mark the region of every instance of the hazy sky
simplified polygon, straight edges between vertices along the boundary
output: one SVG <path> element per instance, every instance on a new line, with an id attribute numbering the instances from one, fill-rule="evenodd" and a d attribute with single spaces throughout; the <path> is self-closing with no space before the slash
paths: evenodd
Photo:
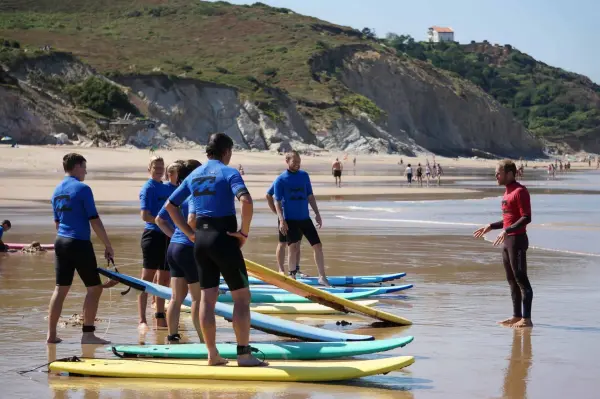
<path id="1" fill-rule="evenodd" d="M 273 6 L 289 8 L 299 13 L 312 16 L 338 24 L 360 29 L 364 27 L 374 28 L 378 36 L 383 36 L 387 33 L 409 34 L 419 40 L 425 40 L 428 26 L 451 26 L 455 31 L 455 39 L 461 43 L 468 43 L 472 40 L 480 41 L 487 40 L 493 44 L 509 44 L 545 63 L 589 76 L 593 80 L 600 85 L 600 31 L 597 27 L 600 22 L 600 0 L 504 0 L 500 2 L 487 0 L 273 0 L 262 0 L 262 2 Z M 256 1 L 230 0 L 233 4 L 250 4 Z"/>

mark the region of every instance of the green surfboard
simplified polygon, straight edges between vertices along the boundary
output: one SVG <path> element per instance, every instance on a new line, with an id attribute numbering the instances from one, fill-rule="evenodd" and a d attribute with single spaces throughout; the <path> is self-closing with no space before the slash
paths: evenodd
<path id="1" fill-rule="evenodd" d="M 309 303 L 313 301 L 306 298 L 293 294 L 273 294 L 251 293 L 251 303 Z M 378 293 L 378 288 L 373 289 L 375 290 L 353 293 L 340 293 L 334 295 L 350 300 L 354 300 L 367 298 Z M 232 303 L 233 301 L 230 293 L 226 293 L 218 296 L 218 301 L 224 303 Z"/>
<path id="2" fill-rule="evenodd" d="M 250 345 L 263 353 L 267 360 L 307 360 L 330 359 L 376 353 L 391 350 L 399 347 L 403 347 L 413 341 L 414 337 L 409 336 L 400 338 L 381 340 L 354 342 L 291 342 L 257 343 Z M 112 347 L 113 353 L 126 357 L 146 357 L 192 359 L 207 359 L 208 353 L 205 344 L 178 344 L 176 345 L 148 345 L 116 346 Z M 236 344 L 217 344 L 220 355 L 229 359 L 235 359 L 237 355 Z M 261 359 L 261 353 L 255 354 Z"/>

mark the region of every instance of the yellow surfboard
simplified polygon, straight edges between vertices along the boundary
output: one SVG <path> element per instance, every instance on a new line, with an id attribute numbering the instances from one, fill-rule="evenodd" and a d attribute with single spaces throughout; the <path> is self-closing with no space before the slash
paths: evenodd
<path id="1" fill-rule="evenodd" d="M 339 311 L 356 313 L 374 318 L 389 323 L 396 325 L 412 325 L 411 321 L 402 317 L 398 316 L 379 310 L 365 306 L 324 291 L 312 286 L 302 283 L 249 260 L 245 259 L 246 266 L 249 274 L 261 280 L 293 293 L 309 299 L 315 302 Z"/>
<path id="2" fill-rule="evenodd" d="M 291 303 L 287 304 L 281 303 L 262 303 L 260 304 L 251 304 L 251 310 L 263 314 L 279 315 L 288 314 L 320 315 L 340 314 L 344 312 L 316 303 Z M 355 303 L 368 307 L 373 306 L 379 302 L 378 300 L 364 300 L 362 301 L 355 301 Z M 186 312 L 190 312 L 191 308 L 186 305 L 181 305 L 181 311 Z"/>
<path id="3" fill-rule="evenodd" d="M 79 361 L 57 361 L 50 363 L 49 368 L 51 372 L 90 376 L 126 378 L 179 379 L 197 379 L 251 381 L 289 381 L 302 382 L 335 381 L 344 380 L 385 373 L 401 369 L 414 363 L 414 356 L 401 356 L 382 359 L 322 362 L 304 361 L 272 361 L 268 367 L 238 367 L 235 361 L 231 361 L 225 366 L 208 366 L 206 360 L 162 359 L 79 359 Z"/>

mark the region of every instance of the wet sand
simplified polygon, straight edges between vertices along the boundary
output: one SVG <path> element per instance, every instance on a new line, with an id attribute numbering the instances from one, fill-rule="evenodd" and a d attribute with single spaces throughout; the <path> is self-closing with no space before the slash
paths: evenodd
<path id="1" fill-rule="evenodd" d="M 47 306 L 54 284 L 53 253 L 0 255 L 0 381 L 3 397 L 34 398 L 142 398 L 256 398 L 271 397 L 288 398 L 512 398 L 597 397 L 600 326 L 597 305 L 600 301 L 600 272 L 595 258 L 532 250 L 528 251 L 528 267 L 534 290 L 534 330 L 515 331 L 497 326 L 495 322 L 511 315 L 510 295 L 501 264 L 500 251 L 482 240 L 474 240 L 462 231 L 443 234 L 433 228 L 395 225 L 345 227 L 329 221 L 338 211 L 327 211 L 322 235 L 328 274 L 372 274 L 405 271 L 409 275 L 398 283 L 413 283 L 414 289 L 381 299 L 377 307 L 413 320 L 414 326 L 397 328 L 372 328 L 368 319 L 349 315 L 324 317 L 288 316 L 292 320 L 334 330 L 370 334 L 380 339 L 412 335 L 416 340 L 407 347 L 360 358 L 377 358 L 395 355 L 414 355 L 417 362 L 402 371 L 343 383 L 313 384 L 111 379 L 63 377 L 34 372 L 21 376 L 16 373 L 66 356 L 112 357 L 103 347 L 79 345 L 80 327 L 67 326 L 58 330 L 65 343 L 47 346 L 45 342 Z M 4 237 L 10 242 L 53 242 L 54 234 L 46 189 L 53 188 L 62 173 L 37 164 L 17 175 L 16 170 L 27 163 L 26 159 L 2 165 L 12 169 L 10 185 L 3 178 L 0 213 L 20 223 Z M 99 177 L 105 177 L 97 195 L 105 195 L 98 208 L 112 211 L 103 217 L 115 248 L 117 265 L 122 272 L 139 276 L 141 264 L 139 241 L 142 226 L 135 211 L 138 187 L 143 180 L 143 168 L 137 168 L 133 192 L 122 192 L 133 180 L 118 174 L 112 176 L 105 162 Z M 383 195 L 379 190 L 394 180 L 380 174 L 394 169 L 392 160 L 375 161 L 365 166 L 350 187 L 357 192 L 341 195 L 325 185 L 330 176 L 315 176 L 317 190 L 332 190 L 330 202 L 321 201 L 323 208 L 334 208 L 348 199 L 481 197 L 493 193 L 498 196 L 498 188 L 476 187 L 462 188 L 460 179 L 436 193 L 425 188 Z M 104 292 L 98 315 L 97 332 L 116 343 L 164 343 L 166 331 L 155 331 L 139 337 L 137 330 L 136 293 L 120 296 L 123 285 Z M 274 221 L 264 203 L 257 203 L 256 226 L 244 251 L 247 257 L 274 269 L 275 232 Z M 85 290 L 77 276 L 63 311 L 64 318 L 80 312 Z M 235 339 L 229 323 L 218 320 L 218 341 L 230 342 Z M 197 342 L 189 315 L 181 315 L 184 340 Z M 309 247 L 303 244 L 302 267 L 305 272 L 316 273 Z M 272 159 L 255 163 L 266 174 L 279 169 Z M 463 170 L 478 178 L 490 174 L 489 170 L 465 165 Z M 62 156 L 64 149 L 35 150 L 28 157 L 47 157 L 50 151 Z M 278 340 L 275 336 L 253 330 L 252 341 Z M 96 150 L 84 155 L 100 163 L 102 152 Z M 249 184 L 266 184 L 267 180 L 248 176 Z M 347 328 L 335 325 L 341 319 L 353 322 Z M 97 256 L 101 260 L 101 248 L 94 237 Z M 90 173 L 90 185 L 97 184 Z"/>

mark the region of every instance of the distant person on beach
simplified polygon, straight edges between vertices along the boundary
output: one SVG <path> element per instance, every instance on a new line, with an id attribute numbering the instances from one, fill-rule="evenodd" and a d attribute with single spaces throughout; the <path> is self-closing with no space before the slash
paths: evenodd
<path id="1" fill-rule="evenodd" d="M 341 187 L 342 179 L 341 179 L 343 167 L 342 163 L 337 157 L 336 159 L 332 164 L 332 173 L 335 179 L 335 183 L 337 187 Z"/>
<path id="2" fill-rule="evenodd" d="M 278 268 L 280 273 L 286 275 L 285 261 L 287 242 L 287 236 L 282 234 L 280 227 L 280 223 L 278 218 L 277 228 L 278 234 L 278 244 L 276 250 L 276 256 Z M 288 264 L 288 268 L 291 274 L 295 275 L 297 277 L 307 277 L 300 270 L 301 247 L 299 244 L 296 258 L 293 264 Z M 274 198 L 274 182 L 268 190 L 266 195 L 266 199 L 269 207 L 274 214 L 277 215 L 277 211 Z"/>
<path id="3" fill-rule="evenodd" d="M 11 229 L 12 225 L 10 221 L 8 220 L 3 220 L 0 226 L 0 252 L 7 252 L 9 248 L 7 247 L 9 246 L 5 245 L 2 239 L 4 233 L 9 231 Z"/>
<path id="4" fill-rule="evenodd" d="M 416 170 L 416 174 L 417 182 L 420 184 L 421 188 L 423 184 L 423 180 L 422 178 L 423 174 L 423 170 L 420 163 L 419 163 L 417 168 Z"/>
<path id="5" fill-rule="evenodd" d="M 412 176 L 413 176 L 411 164 L 407 164 L 407 166 L 404 173 L 407 179 L 408 185 L 411 185 L 412 183 Z"/>
<path id="6" fill-rule="evenodd" d="M 275 204 L 279 220 L 281 233 L 287 238 L 288 248 L 288 265 L 296 263 L 302 237 L 306 237 L 313 249 L 315 262 L 317 266 L 319 277 L 318 282 L 322 285 L 329 286 L 325 271 L 323 248 L 319 235 L 310 217 L 309 206 L 314 210 L 317 227 L 322 228 L 322 219 L 314 196 L 310 179 L 308 173 L 300 169 L 301 159 L 297 150 L 286 153 L 287 170 L 277 177 L 274 183 L 274 192 Z M 295 273 L 291 271 L 291 276 L 295 278 Z"/>
<path id="7" fill-rule="evenodd" d="M 173 190 L 167 185 L 162 183 L 162 179 L 165 172 L 165 166 L 163 158 L 153 155 L 148 166 L 150 178 L 142 187 L 139 195 L 140 203 L 140 215 L 145 224 L 140 243 L 143 257 L 142 280 L 152 282 L 157 274 L 157 284 L 168 286 L 170 278 L 169 268 L 166 258 L 167 249 L 169 242 L 169 237 L 164 234 L 155 222 L 155 218 Z M 148 294 L 144 292 L 138 296 L 139 328 L 141 332 L 148 330 L 146 312 Z M 165 300 L 161 298 L 156 298 L 156 311 L 154 316 L 156 320 L 156 328 L 167 328 L 164 308 Z"/>
<path id="8" fill-rule="evenodd" d="M 237 365 L 244 367 L 265 366 L 269 364 L 253 356 L 250 342 L 250 294 L 247 269 L 241 249 L 248 239 L 254 210 L 252 198 L 238 170 L 229 166 L 233 152 L 233 140 L 224 133 L 211 134 L 206 150 L 207 162 L 193 171 L 169 198 L 165 207 L 174 223 L 194 244 L 194 254 L 200 285 L 202 289 L 200 305 L 200 327 L 208 352 L 208 365 L 217 366 L 228 364 L 227 360 L 220 356 L 216 343 L 217 327 L 215 317 L 215 308 L 219 294 L 220 277 L 222 276 L 230 291 L 234 302 L 232 321 L 237 343 Z M 189 213 L 196 216 L 195 230 L 191 228 L 179 209 L 188 197 L 190 203 Z M 235 200 L 241 203 L 241 226 L 238 230 Z"/>
<path id="9" fill-rule="evenodd" d="M 239 163 L 238 170 L 241 176 L 242 174 L 242 177 L 245 173 L 244 172 L 243 166 L 240 164 Z"/>
<path id="10" fill-rule="evenodd" d="M 95 336 L 95 320 L 102 291 L 117 284 L 114 280 L 103 285 L 97 270 L 97 260 L 91 240 L 90 226 L 104 245 L 104 257 L 108 260 L 114 259 L 114 252 L 102 222 L 97 212 L 92 191 L 84 182 L 87 171 L 87 161 L 81 154 L 69 153 L 63 157 L 63 166 L 66 176 L 56 187 L 51 200 L 57 234 L 55 245 L 55 261 L 56 285 L 49 306 L 47 343 L 58 343 L 62 341 L 57 335 L 57 326 L 62 310 L 64 301 L 70 289 L 76 271 L 86 287 L 87 291 L 83 306 L 82 344 L 106 344 L 110 342 Z"/>
<path id="11" fill-rule="evenodd" d="M 437 181 L 437 185 L 440 186 L 441 182 L 441 177 L 443 173 L 443 170 L 440 164 L 438 163 L 437 162 L 436 169 Z"/>
<path id="12" fill-rule="evenodd" d="M 353 166 L 355 169 L 356 165 L 356 160 L 357 160 L 355 156 L 353 159 Z"/>
<path id="13" fill-rule="evenodd" d="M 503 229 L 494 242 L 494 246 L 503 244 L 502 256 L 507 279 L 510 286 L 513 305 L 513 316 L 499 323 L 503 325 L 515 328 L 532 327 L 531 312 L 533 292 L 527 273 L 526 252 L 528 248 L 528 237 L 526 231 L 526 225 L 530 223 L 532 215 L 529 192 L 526 187 L 515 181 L 516 165 L 511 160 L 502 160 L 496 170 L 496 178 L 499 186 L 503 184 L 506 188 L 502 201 L 503 220 L 499 221 L 480 228 L 474 232 L 474 237 L 480 238 L 492 230 Z"/>
<path id="14" fill-rule="evenodd" d="M 426 182 L 428 188 L 429 186 L 431 175 L 431 169 L 429 165 L 430 164 L 427 164 L 425 170 L 426 178 Z"/>

